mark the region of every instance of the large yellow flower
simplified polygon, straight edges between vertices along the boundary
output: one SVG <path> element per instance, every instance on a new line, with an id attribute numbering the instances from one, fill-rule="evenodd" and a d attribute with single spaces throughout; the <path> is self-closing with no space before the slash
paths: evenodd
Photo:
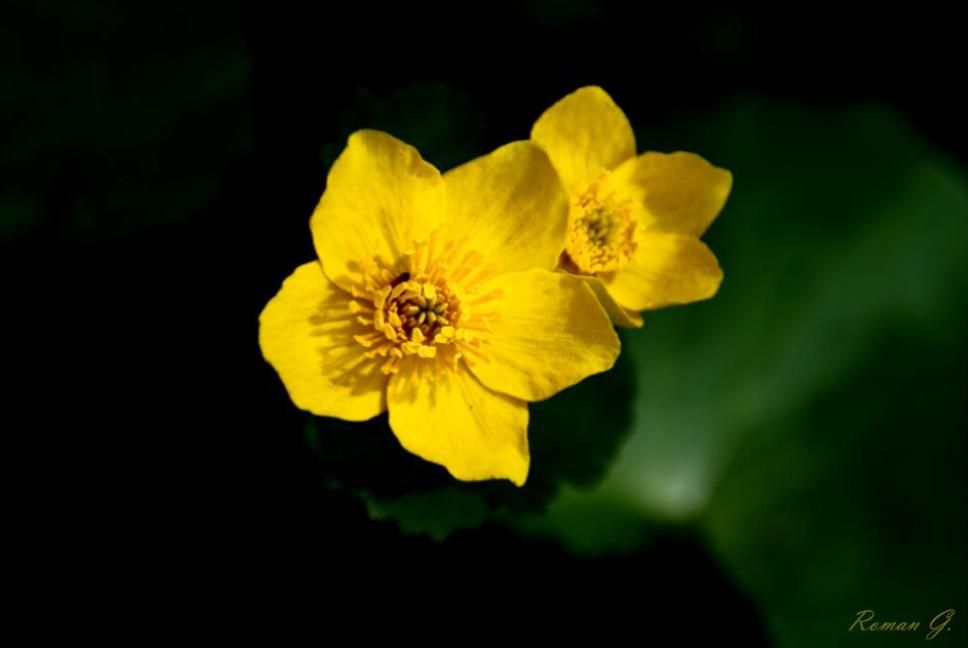
<path id="1" fill-rule="evenodd" d="M 634 134 L 626 116 L 603 89 L 593 86 L 579 89 L 554 104 L 534 124 L 530 138 L 546 150 L 570 196 L 570 214 L 562 268 L 585 277 L 617 325 L 642 326 L 641 311 L 710 298 L 717 290 L 723 277 L 715 256 L 699 239 L 722 208 L 733 184 L 730 172 L 713 166 L 695 154 L 680 152 L 668 154 L 649 152 L 637 156 Z"/>
<path id="2" fill-rule="evenodd" d="M 442 175 L 413 148 L 380 131 L 359 131 L 351 136 L 347 146 L 330 170 L 327 186 L 310 222 L 319 260 L 299 266 L 260 315 L 260 345 L 265 358 L 276 369 L 296 406 L 316 414 L 357 421 L 369 419 L 389 409 L 389 424 L 402 445 L 413 454 L 446 467 L 459 480 L 506 478 L 523 485 L 529 469 L 527 401 L 542 400 L 590 375 L 611 368 L 619 352 L 619 342 L 604 310 L 581 279 L 555 271 L 567 226 L 567 199 L 545 152 L 531 142 L 514 142 Z"/>

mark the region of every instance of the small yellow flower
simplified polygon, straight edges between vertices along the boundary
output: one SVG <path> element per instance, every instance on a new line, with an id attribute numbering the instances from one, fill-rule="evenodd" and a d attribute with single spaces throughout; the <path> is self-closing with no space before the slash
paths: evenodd
<path id="1" fill-rule="evenodd" d="M 570 196 L 570 216 L 561 268 L 584 277 L 617 325 L 642 326 L 640 311 L 711 298 L 717 291 L 723 276 L 715 256 L 699 239 L 722 208 L 732 187 L 731 172 L 713 166 L 697 155 L 683 152 L 668 154 L 649 152 L 637 156 L 634 134 L 626 116 L 603 89 L 593 86 L 579 89 L 554 104 L 534 124 L 530 138 L 546 150 Z"/>
<path id="2" fill-rule="evenodd" d="M 613 365 L 620 345 L 607 316 L 590 289 L 578 278 L 555 271 L 567 227 L 567 198 L 545 153 L 531 142 L 514 142 L 442 175 L 413 148 L 380 131 L 359 131 L 351 136 L 347 146 L 330 170 L 327 187 L 310 221 L 318 261 L 299 266 L 261 313 L 259 342 L 265 359 L 276 369 L 296 406 L 316 414 L 356 421 L 369 419 L 389 409 L 389 424 L 402 445 L 413 454 L 446 467 L 454 477 L 464 480 L 506 478 L 521 486 L 529 470 L 527 401 L 541 400 Z"/>

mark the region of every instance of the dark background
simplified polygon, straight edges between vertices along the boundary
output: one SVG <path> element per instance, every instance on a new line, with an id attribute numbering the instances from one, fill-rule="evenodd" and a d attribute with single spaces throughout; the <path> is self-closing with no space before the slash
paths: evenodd
<path id="1" fill-rule="evenodd" d="M 808 157 L 774 142 L 769 165 L 808 171 L 797 190 L 808 196 L 815 178 L 858 176 L 857 182 L 817 189 L 850 204 L 892 185 L 877 169 L 909 152 L 950 165 L 964 187 L 966 132 L 965 12 L 951 3 L 899 5 L 794 4 L 767 9 L 618 2 L 564 4 L 534 0 L 522 3 L 315 3 L 287 6 L 258 3 L 11 3 L 0 34 L 5 85 L 0 244 L 14 324 L 42 336 L 49 360 L 15 336 L 11 355 L 27 359 L 23 383 L 42 400 L 16 429 L 22 438 L 42 437 L 44 462 L 59 478 L 33 481 L 51 506 L 30 515 L 55 520 L 61 532 L 44 540 L 51 552 L 135 590 L 174 591 L 183 605 L 256 606 L 304 593 L 322 634 L 362 612 L 371 627 L 403 628 L 455 637 L 503 627 L 512 616 L 553 635 L 578 626 L 652 639 L 656 633 L 741 639 L 745 645 L 812 645 L 809 632 L 775 637 L 793 603 L 778 609 L 722 552 L 705 525 L 666 519 L 632 551 L 576 556 L 553 538 L 523 534 L 495 521 L 456 531 L 442 542 L 399 531 L 392 521 L 373 522 L 353 489 L 331 487 L 333 482 L 393 484 L 402 474 L 424 486 L 439 478 L 394 457 L 393 441 L 375 442 L 379 463 L 362 453 L 348 466 L 332 459 L 346 436 L 307 438 L 305 416 L 295 409 L 257 347 L 257 315 L 289 271 L 314 256 L 306 222 L 323 188 L 327 166 L 355 127 L 382 127 L 414 143 L 442 169 L 528 134 L 532 121 L 559 97 L 586 83 L 603 85 L 629 115 L 645 148 L 695 150 L 736 173 L 733 201 L 761 194 L 765 187 L 739 172 L 731 150 L 763 165 L 764 142 L 715 144 L 742 115 L 773 133 L 800 132 Z M 900 353 L 921 330 L 885 334 L 870 357 L 843 369 L 872 390 L 866 401 L 815 405 L 816 411 L 866 417 L 865 402 L 889 407 L 885 425 L 922 416 L 893 397 L 931 380 L 953 391 L 933 410 L 941 439 L 963 438 L 965 367 L 961 312 L 939 325 L 951 335 L 937 353 L 944 365 Z M 749 220 L 745 236 L 770 244 L 809 235 L 822 242 L 840 237 L 836 202 L 827 214 L 775 213 L 775 232 Z M 946 518 L 964 518 L 964 441 L 951 441 L 935 474 L 930 456 L 909 464 L 922 484 L 940 474 Z M 907 133 L 895 139 L 860 133 L 838 117 L 859 106 L 877 106 Z M 864 542 L 889 545 L 923 529 L 917 517 L 875 528 Z M 844 631 L 857 610 L 879 605 L 874 593 L 834 613 L 836 640 L 855 640 Z M 789 255 L 804 252 L 798 276 L 821 272 L 829 259 L 794 246 Z M 964 589 L 942 589 L 938 602 L 964 613 Z M 729 232 L 712 241 L 730 280 Z M 887 602 L 880 605 L 891 619 L 927 614 Z M 964 553 L 942 571 L 953 583 L 965 575 Z M 946 548 L 964 538 L 964 523 L 952 522 L 956 535 L 939 541 Z M 823 625 L 807 602 L 798 623 Z M 900 458 L 912 453 L 898 433 L 893 438 Z M 605 468 L 576 483 L 595 484 Z M 505 491 L 495 489 L 486 500 L 500 503 Z M 877 229 L 874 219 L 851 227 Z"/>

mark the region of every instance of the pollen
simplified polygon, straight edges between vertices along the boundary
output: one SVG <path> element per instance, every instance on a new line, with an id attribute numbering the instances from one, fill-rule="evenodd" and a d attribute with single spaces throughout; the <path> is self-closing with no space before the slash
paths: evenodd
<path id="1" fill-rule="evenodd" d="M 389 374 L 398 372 L 400 361 L 409 356 L 427 360 L 441 359 L 444 364 L 454 365 L 462 358 L 469 362 L 488 359 L 481 349 L 488 322 L 487 313 L 476 313 L 475 317 L 470 316 L 471 307 L 492 300 L 492 295 L 467 294 L 458 281 L 467 278 L 479 264 L 479 258 L 473 253 L 455 256 L 450 249 L 439 250 L 435 258 L 433 240 L 415 247 L 392 265 L 375 258 L 361 263 L 363 278 L 361 284 L 353 289 L 353 299 L 347 307 L 359 323 L 366 327 L 366 332 L 352 336 L 363 348 L 365 357 L 384 357 L 382 372 Z"/>
<path id="2" fill-rule="evenodd" d="M 631 202 L 602 192 L 599 182 L 595 182 L 574 198 L 570 218 L 565 248 L 567 254 L 581 272 L 591 274 L 618 270 L 628 264 L 636 249 L 636 225 Z"/>

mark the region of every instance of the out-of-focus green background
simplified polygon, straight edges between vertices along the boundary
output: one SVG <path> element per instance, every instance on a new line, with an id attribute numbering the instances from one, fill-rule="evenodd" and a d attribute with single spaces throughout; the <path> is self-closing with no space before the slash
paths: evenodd
<path id="1" fill-rule="evenodd" d="M 163 510 L 187 552 L 209 545 L 204 533 L 181 537 L 179 523 L 232 539 L 214 553 L 232 557 L 241 537 L 253 541 L 242 554 L 335 570 L 375 560 L 374 587 L 404 563 L 409 576 L 467 570 L 487 583 L 493 565 L 538 575 L 528 585 L 552 597 L 549 575 L 569 579 L 574 602 L 622 595 L 627 613 L 640 602 L 641 623 L 660 623 L 666 609 L 697 604 L 717 628 L 717 635 L 775 646 L 892 645 L 923 640 L 930 618 L 948 608 L 957 612 L 937 642 L 964 645 L 967 619 L 965 431 L 968 427 L 968 175 L 965 148 L 964 17 L 855 10 L 834 17 L 619 4 L 472 4 L 456 8 L 303 9 L 293 14 L 241 3 L 134 8 L 118 2 L 12 4 L 13 21 L 0 27 L 7 138 L 0 154 L 0 243 L 11 272 L 52 252 L 63 266 L 38 273 L 64 291 L 64 312 L 95 314 L 75 326 L 89 341 L 78 352 L 112 387 L 77 394 L 108 423 L 98 445 L 122 479 L 91 480 L 107 501 L 119 500 L 139 520 Z M 715 300 L 647 314 L 643 329 L 623 332 L 623 358 L 614 369 L 531 409 L 532 473 L 525 487 L 453 482 L 443 470 L 405 454 L 381 417 L 365 425 L 307 417 L 294 410 L 271 369 L 258 358 L 255 317 L 293 267 L 313 257 L 306 219 L 347 136 L 357 128 L 382 128 L 416 146 L 442 170 L 527 134 L 532 122 L 553 100 L 583 84 L 601 83 L 624 108 L 635 127 L 640 150 L 691 150 L 734 173 L 734 190 L 723 212 L 705 238 L 724 268 L 725 280 Z M 879 621 L 921 621 L 918 633 L 863 633 L 850 627 L 859 611 L 873 609 Z M 150 506 L 144 502 L 193 501 L 193 506 Z"/>

